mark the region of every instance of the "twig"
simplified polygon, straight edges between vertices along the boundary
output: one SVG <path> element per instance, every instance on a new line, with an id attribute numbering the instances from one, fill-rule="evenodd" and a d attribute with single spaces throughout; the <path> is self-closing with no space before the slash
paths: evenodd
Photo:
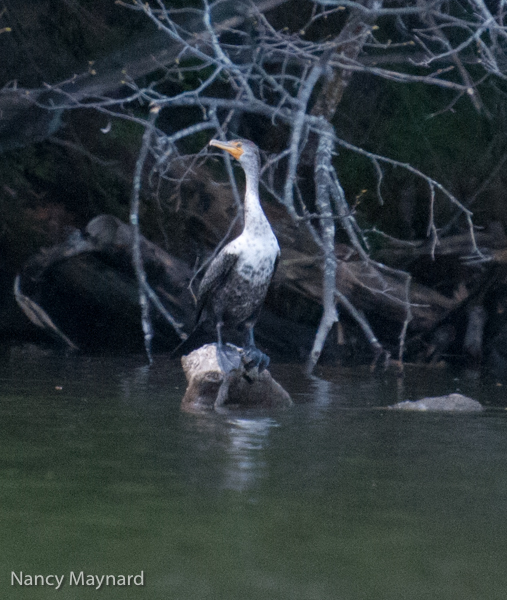
<path id="1" fill-rule="evenodd" d="M 298 216 L 294 207 L 293 194 L 293 190 L 296 178 L 297 171 L 297 167 L 299 160 L 299 150 L 305 122 L 305 117 L 308 103 L 311 94 L 322 73 L 322 64 L 318 63 L 312 70 L 306 81 L 301 87 L 299 95 L 299 108 L 294 118 L 291 139 L 289 147 L 290 151 L 288 170 L 284 191 L 284 203 L 292 217 Z"/>
<path id="2" fill-rule="evenodd" d="M 413 318 L 410 297 L 411 277 L 408 273 L 406 276 L 405 293 L 406 319 L 405 317 L 399 339 L 399 347 L 398 360 L 400 365 L 403 365 L 403 361 L 406 343 L 406 337 L 408 329 L 409 324 Z"/>

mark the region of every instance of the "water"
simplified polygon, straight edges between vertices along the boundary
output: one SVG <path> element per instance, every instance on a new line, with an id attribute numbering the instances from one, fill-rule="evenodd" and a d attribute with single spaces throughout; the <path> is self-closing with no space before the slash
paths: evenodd
<path id="1" fill-rule="evenodd" d="M 503 388 L 439 371 L 408 371 L 403 381 L 390 374 L 372 376 L 367 369 L 320 371 L 321 379 L 305 380 L 296 366 L 273 365 L 272 373 L 293 395 L 296 405 L 288 411 L 195 416 L 179 412 L 185 381 L 178 364 L 158 356 L 154 369 L 146 369 L 141 358 L 65 358 L 16 348 L 3 357 L 0 375 L 0 597 L 9 599 L 96 598 L 203 600 L 371 600 L 485 600 L 504 599 L 507 581 L 507 414 L 501 407 L 481 414 L 453 415 L 390 412 L 378 408 L 404 399 L 460 391 L 498 408 L 505 404 Z M 144 575 L 144 586 L 102 586 L 70 585 L 69 576 L 83 571 L 85 575 Z M 12 573 L 66 576 L 62 587 L 11 585 Z"/>

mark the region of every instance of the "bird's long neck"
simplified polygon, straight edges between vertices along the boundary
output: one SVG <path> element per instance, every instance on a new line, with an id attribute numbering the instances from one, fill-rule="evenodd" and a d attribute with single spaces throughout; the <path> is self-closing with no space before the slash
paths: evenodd
<path id="1" fill-rule="evenodd" d="M 259 169 L 253 166 L 245 169 L 246 181 L 246 188 L 244 206 L 244 230 L 259 230 L 267 229 L 271 230 L 269 223 L 261 207 L 259 197 Z"/>

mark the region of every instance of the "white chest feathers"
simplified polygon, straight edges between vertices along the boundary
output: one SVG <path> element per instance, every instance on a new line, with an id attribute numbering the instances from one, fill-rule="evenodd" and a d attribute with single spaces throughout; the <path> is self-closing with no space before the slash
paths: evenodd
<path id="1" fill-rule="evenodd" d="M 236 264 L 236 271 L 241 277 L 254 283 L 270 280 L 273 272 L 276 260 L 279 254 L 279 246 L 276 238 L 271 229 L 262 232 L 262 235 L 258 235 L 259 232 L 248 232 L 244 231 L 241 235 L 230 243 L 227 248 L 228 251 L 238 254 L 238 261 Z"/>

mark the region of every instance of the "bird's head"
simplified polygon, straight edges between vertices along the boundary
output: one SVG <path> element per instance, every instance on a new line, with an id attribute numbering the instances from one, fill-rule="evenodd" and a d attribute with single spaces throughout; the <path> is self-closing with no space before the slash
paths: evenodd
<path id="1" fill-rule="evenodd" d="M 239 139 L 228 141 L 224 141 L 213 139 L 209 143 L 209 145 L 222 149 L 228 152 L 241 163 L 245 170 L 254 165 L 258 171 L 260 164 L 260 160 L 258 148 L 253 142 L 243 139 Z"/>

